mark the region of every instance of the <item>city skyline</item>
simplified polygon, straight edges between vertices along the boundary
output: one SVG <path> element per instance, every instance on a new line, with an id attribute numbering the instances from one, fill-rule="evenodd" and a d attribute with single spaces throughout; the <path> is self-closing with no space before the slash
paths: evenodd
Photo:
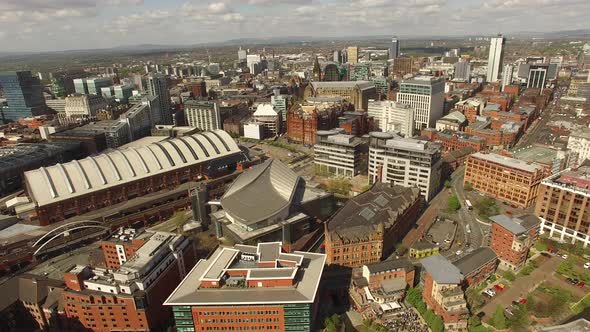
<path id="1" fill-rule="evenodd" d="M 590 10 L 590 3 L 576 0 L 543 0 L 505 1 L 495 0 L 476 3 L 459 0 L 424 0 L 405 2 L 397 0 L 375 0 L 364 2 L 357 0 L 298 0 L 294 1 L 252 0 L 174 1 L 112 0 L 86 1 L 58 0 L 47 2 L 35 0 L 21 1 L 9 0 L 0 4 L 0 40 L 8 52 L 35 52 L 71 49 L 94 49 L 145 44 L 190 45 L 244 38 L 263 38 L 289 36 L 332 38 L 346 36 L 395 35 L 402 39 L 406 36 L 432 36 L 493 35 L 498 33 L 498 23 L 503 33 L 508 34 L 523 31 L 571 30 L 586 28 L 583 15 Z M 569 22 L 567 27 L 562 26 L 563 21 Z M 340 24 L 345 21 L 353 24 Z"/>

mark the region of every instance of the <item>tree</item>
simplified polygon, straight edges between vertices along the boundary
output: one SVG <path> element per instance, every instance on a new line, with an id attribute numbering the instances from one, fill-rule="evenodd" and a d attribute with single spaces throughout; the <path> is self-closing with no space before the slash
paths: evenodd
<path id="1" fill-rule="evenodd" d="M 452 187 L 452 185 L 451 181 L 447 179 L 448 180 L 445 180 L 444 185 L 445 189 L 446 187 L 447 189 Z"/>
<path id="2" fill-rule="evenodd" d="M 461 206 L 458 197 L 455 195 L 453 195 L 449 197 L 447 201 L 448 209 L 451 211 L 455 211 L 459 210 Z"/>
<path id="3" fill-rule="evenodd" d="M 335 314 L 331 316 L 326 318 L 324 322 L 325 327 L 326 331 L 332 332 L 336 332 L 340 330 L 341 326 L 341 320 L 339 315 Z"/>
<path id="4" fill-rule="evenodd" d="M 496 204 L 495 200 L 491 198 L 487 197 L 484 197 L 484 198 L 475 203 L 474 207 L 477 209 L 479 215 L 486 218 L 498 214 L 500 209 L 499 208 Z"/>
<path id="5" fill-rule="evenodd" d="M 511 316 L 508 322 L 512 331 L 526 331 L 530 325 L 529 316 L 528 310 L 527 312 L 526 306 L 519 305 L 511 311 L 515 314 Z"/>
<path id="6" fill-rule="evenodd" d="M 506 318 L 504 314 L 504 310 L 502 306 L 498 305 L 490 321 L 490 324 L 494 326 L 496 328 L 502 330 L 507 328 Z"/>
<path id="7" fill-rule="evenodd" d="M 327 187 L 327 191 L 331 192 L 345 196 L 348 196 L 350 191 L 352 187 L 352 185 L 348 179 L 342 178 L 335 178 L 337 179 L 332 179 L 328 181 Z"/>
<path id="8" fill-rule="evenodd" d="M 444 323 L 441 317 L 437 315 L 436 316 L 430 325 L 431 330 L 434 332 L 444 332 Z"/>
<path id="9" fill-rule="evenodd" d="M 506 271 L 503 275 L 504 278 L 508 281 L 513 282 L 516 278 L 516 277 L 513 272 L 509 271 Z"/>

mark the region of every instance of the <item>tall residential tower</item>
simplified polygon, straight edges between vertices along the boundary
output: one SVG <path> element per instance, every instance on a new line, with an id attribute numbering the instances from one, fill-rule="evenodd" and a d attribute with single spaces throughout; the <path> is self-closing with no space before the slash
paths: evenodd
<path id="1" fill-rule="evenodd" d="M 487 75 L 486 77 L 488 82 L 493 82 L 499 79 L 498 75 L 502 67 L 503 55 L 503 47 L 505 43 L 505 38 L 500 34 L 496 37 L 491 38 L 489 54 L 487 71 Z"/>
<path id="2" fill-rule="evenodd" d="M 20 118 L 40 115 L 46 113 L 47 109 L 43 93 L 43 88 L 38 78 L 32 75 L 30 71 L 20 71 L 16 72 L 0 72 L 0 84 L 3 88 L 8 107 L 4 109 L 0 107 L 1 115 L 0 119 L 5 121 L 16 120 Z"/>
<path id="3" fill-rule="evenodd" d="M 165 75 L 156 73 L 148 75 L 147 86 L 148 94 L 152 96 L 157 96 L 160 107 L 160 118 L 155 120 L 155 124 L 172 124 L 172 118 L 171 109 L 170 96 Z"/>
<path id="4" fill-rule="evenodd" d="M 389 59 L 395 59 L 400 56 L 401 52 L 400 51 L 400 43 L 397 37 L 393 37 L 389 52 Z"/>

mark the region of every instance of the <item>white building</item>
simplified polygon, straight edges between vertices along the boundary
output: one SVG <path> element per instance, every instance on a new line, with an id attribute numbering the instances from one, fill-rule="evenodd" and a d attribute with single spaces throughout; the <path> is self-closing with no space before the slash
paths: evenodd
<path id="1" fill-rule="evenodd" d="M 567 147 L 571 152 L 573 154 L 577 155 L 577 161 L 576 165 L 580 165 L 583 161 L 590 158 L 590 128 L 584 128 L 571 132 L 570 134 Z"/>
<path id="2" fill-rule="evenodd" d="M 66 116 L 71 117 L 96 117 L 98 111 L 102 110 L 106 108 L 106 102 L 102 96 L 96 95 L 76 95 L 66 97 L 65 102 L 65 108 L 64 108 Z"/>
<path id="3" fill-rule="evenodd" d="M 379 181 L 404 186 L 416 186 L 420 188 L 421 193 L 427 201 L 433 198 L 439 190 L 441 183 L 441 172 L 442 166 L 441 149 L 441 145 L 437 143 L 406 138 L 401 137 L 391 133 L 373 132 L 370 135 L 368 171 L 370 184 Z"/>
<path id="4" fill-rule="evenodd" d="M 412 137 L 415 126 L 414 115 L 415 110 L 412 106 L 388 100 L 382 101 L 369 100 L 368 107 L 368 115 L 373 117 L 378 128 L 382 131 L 398 132 L 405 137 Z"/>
<path id="5" fill-rule="evenodd" d="M 469 62 L 462 60 L 454 64 L 454 74 L 453 76 L 454 80 L 469 82 L 470 77 L 471 73 L 471 66 Z"/>
<path id="6" fill-rule="evenodd" d="M 247 138 L 253 139 L 260 140 L 264 138 L 264 126 L 262 123 L 256 122 L 251 122 L 244 124 L 244 137 Z"/>
<path id="7" fill-rule="evenodd" d="M 185 115 L 189 126 L 196 127 L 202 130 L 211 130 L 222 129 L 223 125 L 221 119 L 220 111 L 217 103 L 209 101 L 191 101 L 193 100 L 185 102 Z"/>
<path id="8" fill-rule="evenodd" d="M 487 69 L 487 74 L 486 78 L 488 82 L 493 82 L 499 79 L 498 75 L 502 67 L 503 57 L 503 47 L 505 43 L 505 39 L 501 34 L 496 37 L 491 38 Z"/>
<path id="9" fill-rule="evenodd" d="M 443 77 L 423 76 L 418 76 L 411 79 L 403 80 L 400 85 L 400 90 L 397 94 L 397 101 L 412 106 L 415 110 L 414 114 L 415 128 L 419 130 L 435 126 L 435 122 L 442 117 L 444 108 L 444 91 L 445 85 Z"/>
<path id="10" fill-rule="evenodd" d="M 256 70 L 258 66 L 257 65 L 261 63 L 261 57 L 260 55 L 252 54 L 248 54 L 246 58 L 247 66 L 252 74 L 254 75 L 258 74 L 256 71 Z"/>
<path id="11" fill-rule="evenodd" d="M 361 139 L 351 135 L 342 134 L 340 130 L 318 131 L 316 143 L 314 146 L 314 162 L 316 173 L 334 176 L 341 176 L 351 178 L 366 171 L 366 158 L 363 159 L 364 148 L 367 144 L 363 144 Z"/>
<path id="12" fill-rule="evenodd" d="M 510 64 L 508 64 L 504 66 L 504 68 L 502 78 L 502 91 L 504 91 L 505 87 L 512 84 L 513 76 L 514 66 Z"/>
<path id="13" fill-rule="evenodd" d="M 449 129 L 455 131 L 461 131 L 467 124 L 467 120 L 464 114 L 459 111 L 455 111 L 447 115 L 440 119 L 436 123 L 436 131 L 443 131 Z"/>
<path id="14" fill-rule="evenodd" d="M 264 128 L 264 138 L 276 136 L 276 135 L 280 134 L 281 130 L 282 117 L 281 112 L 276 111 L 271 104 L 259 104 L 256 110 L 253 114 L 253 118 L 254 122 L 257 122 L 262 124 Z"/>
<path id="15" fill-rule="evenodd" d="M 146 136 L 150 135 L 152 126 L 151 111 L 148 105 L 143 103 L 141 104 L 137 104 L 132 107 L 126 112 L 120 116 L 120 121 L 126 123 L 129 128 L 130 142 Z"/>

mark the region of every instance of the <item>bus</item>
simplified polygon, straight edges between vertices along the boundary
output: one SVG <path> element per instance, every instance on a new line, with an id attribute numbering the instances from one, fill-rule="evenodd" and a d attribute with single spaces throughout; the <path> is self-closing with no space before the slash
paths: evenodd
<path id="1" fill-rule="evenodd" d="M 465 201 L 465 202 L 468 209 L 468 210 L 472 210 L 473 208 L 472 204 L 471 203 L 467 198 Z"/>

